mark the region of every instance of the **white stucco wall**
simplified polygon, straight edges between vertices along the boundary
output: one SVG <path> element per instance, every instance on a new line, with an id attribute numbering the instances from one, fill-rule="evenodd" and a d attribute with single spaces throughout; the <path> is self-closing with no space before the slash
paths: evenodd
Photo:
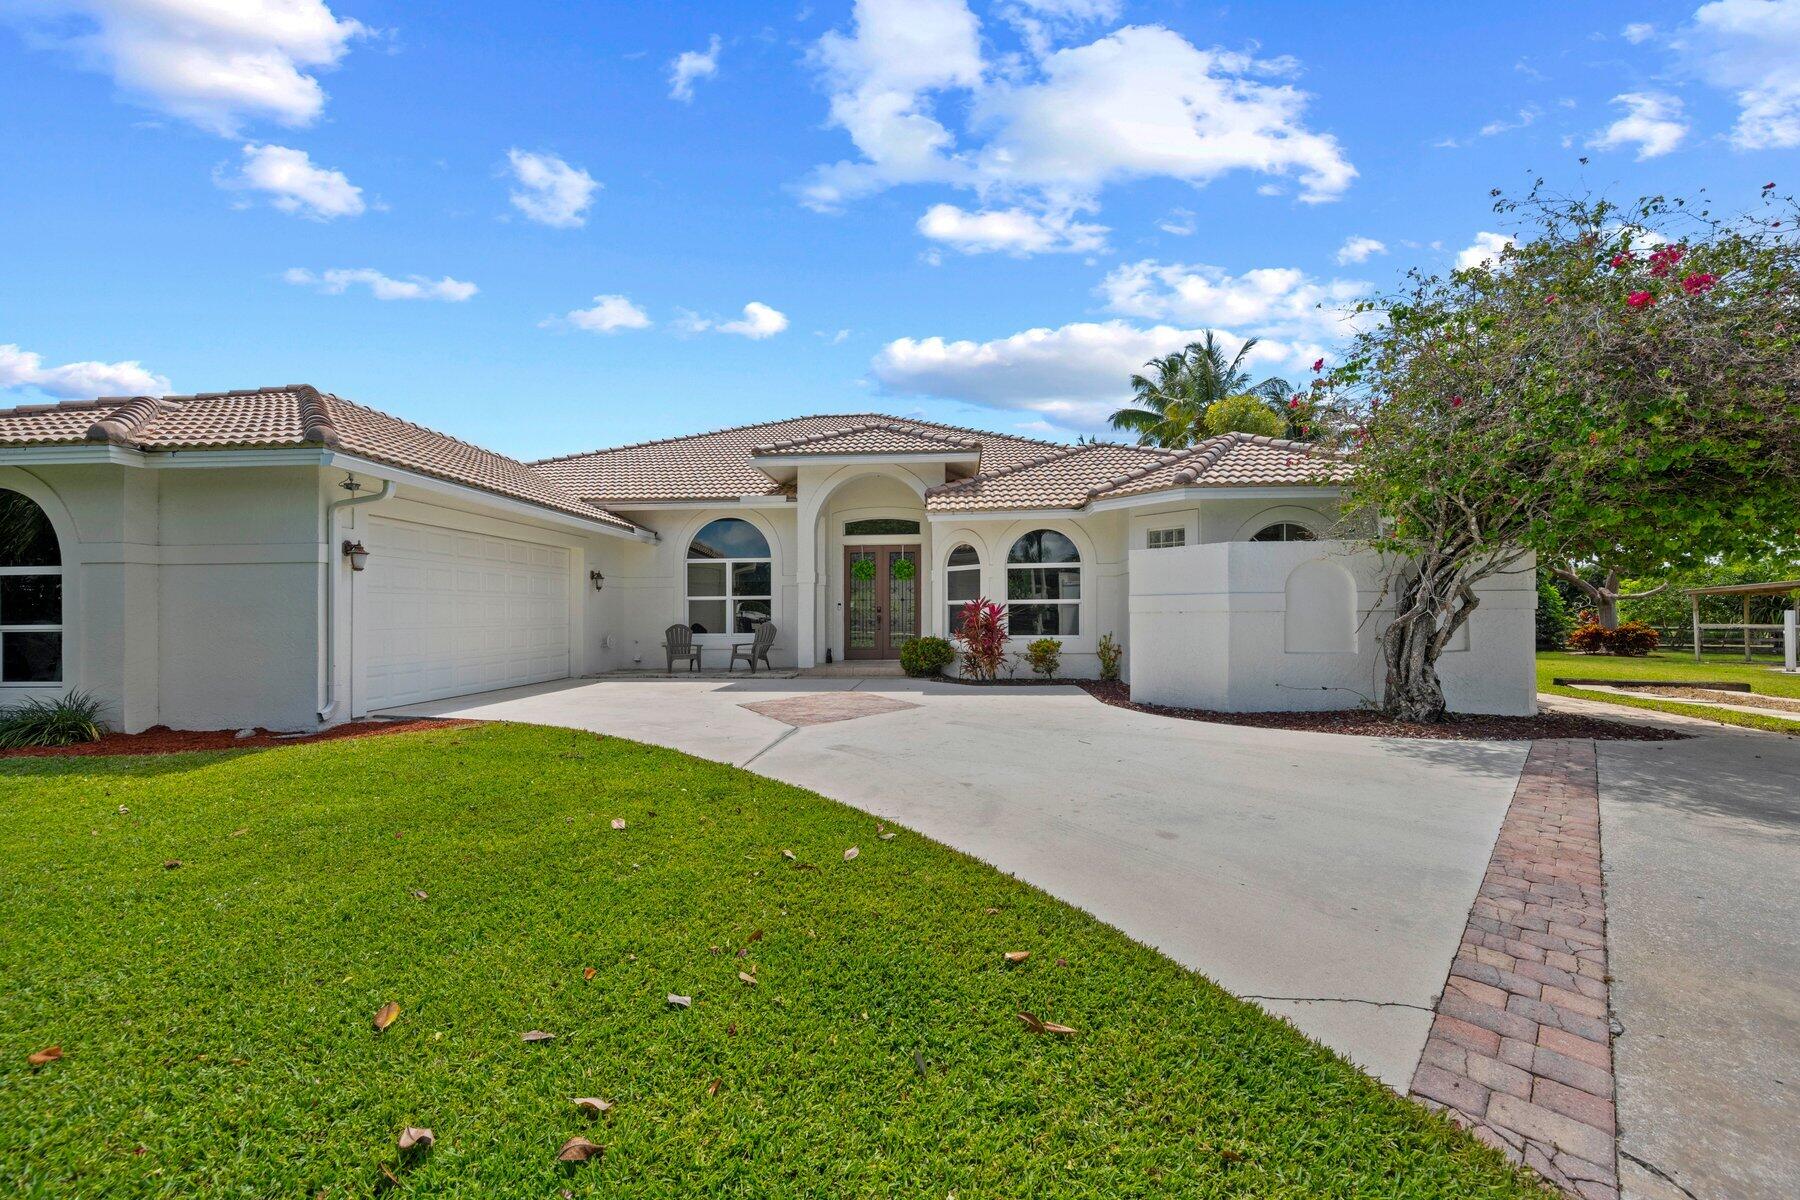
<path id="1" fill-rule="evenodd" d="M 1377 556 L 1331 541 L 1279 543 L 1209 542 L 1177 550 L 1131 551 L 1132 696 L 1146 702 L 1229 711 L 1304 710 L 1351 708 L 1380 700 L 1384 675 L 1377 639 L 1391 609 L 1382 595 L 1383 564 Z M 1449 706 L 1462 712 L 1524 714 L 1536 712 L 1533 642 L 1534 586 L 1530 560 L 1516 573 L 1494 577 L 1477 586 L 1482 605 L 1439 663 Z"/>

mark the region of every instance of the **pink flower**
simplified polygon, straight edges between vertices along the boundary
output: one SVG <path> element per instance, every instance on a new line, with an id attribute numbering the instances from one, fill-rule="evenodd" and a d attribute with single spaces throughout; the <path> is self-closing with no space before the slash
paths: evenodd
<path id="1" fill-rule="evenodd" d="M 1766 191 L 1774 189 L 1777 184 L 1773 181 L 1763 184 L 1763 190 Z"/>
<path id="2" fill-rule="evenodd" d="M 1666 246 L 1653 253 L 1650 258 L 1652 276 L 1660 278 L 1666 275 L 1672 267 L 1680 261 L 1684 255 L 1682 250 L 1676 246 Z"/>
<path id="3" fill-rule="evenodd" d="M 1301 399 L 1298 395 L 1289 400 L 1287 407 L 1291 410 L 1298 410 L 1301 406 Z"/>
<path id="4" fill-rule="evenodd" d="M 1323 357 L 1316 359 L 1312 365 L 1312 370 L 1316 373 L 1321 372 L 1324 361 Z"/>
<path id="5" fill-rule="evenodd" d="M 1655 299 L 1651 292 L 1643 291 L 1636 291 L 1629 294 L 1626 301 L 1629 307 L 1635 310 L 1640 310 L 1654 305 Z"/>
<path id="6" fill-rule="evenodd" d="M 1699 295 L 1711 290 L 1717 282 L 1717 277 L 1709 273 L 1696 273 L 1686 276 L 1681 282 L 1681 286 L 1688 295 Z"/>
<path id="7" fill-rule="evenodd" d="M 1609 265 L 1616 270 L 1621 270 L 1635 261 L 1634 255 L 1627 251 L 1614 255 L 1609 261 Z"/>
<path id="8" fill-rule="evenodd" d="M 1452 395 L 1450 403 L 1453 408 L 1462 406 L 1464 402 L 1464 398 L 1460 395 Z"/>

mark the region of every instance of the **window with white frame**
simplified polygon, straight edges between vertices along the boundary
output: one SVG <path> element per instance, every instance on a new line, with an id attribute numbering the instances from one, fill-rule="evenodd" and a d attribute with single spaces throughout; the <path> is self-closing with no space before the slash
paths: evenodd
<path id="1" fill-rule="evenodd" d="M 1175 528 L 1149 529 L 1146 535 L 1146 548 L 1152 550 L 1184 547 L 1186 542 L 1186 527 L 1173 527 Z"/>
<path id="2" fill-rule="evenodd" d="M 1081 562 L 1078 550 L 1066 534 L 1043 528 L 1017 538 L 1008 554 L 1007 571 L 1008 624 L 1011 637 L 1070 636 L 1079 633 L 1079 605 L 1081 590 Z"/>
<path id="3" fill-rule="evenodd" d="M 688 624 L 695 634 L 750 633 L 772 617 L 772 560 L 768 541 L 754 525 L 739 518 L 722 518 L 706 524 L 689 544 L 686 565 L 686 611 Z"/>
<path id="4" fill-rule="evenodd" d="M 963 610 L 969 602 L 978 599 L 981 593 L 980 562 L 978 552 L 969 544 L 960 544 L 951 551 L 947 561 L 945 591 L 948 618 L 947 631 L 952 635 L 961 626 Z"/>
<path id="5" fill-rule="evenodd" d="M 63 663 L 63 571 L 58 540 L 43 509 L 22 494 L 0 489 L 0 684 L 37 686 L 62 683 Z"/>

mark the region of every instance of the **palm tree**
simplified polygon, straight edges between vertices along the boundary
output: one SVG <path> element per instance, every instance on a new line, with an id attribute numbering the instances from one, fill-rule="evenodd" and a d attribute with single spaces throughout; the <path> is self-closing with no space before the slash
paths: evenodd
<path id="1" fill-rule="evenodd" d="M 1110 416 L 1111 427 L 1137 434 L 1138 444 L 1170 448 L 1188 447 L 1207 437 L 1203 422 L 1206 409 L 1215 402 L 1236 395 L 1251 395 L 1278 412 L 1281 401 L 1291 390 L 1290 383 L 1274 376 L 1253 384 L 1242 363 L 1257 342 L 1250 338 L 1229 361 L 1210 330 L 1201 342 L 1190 343 L 1184 350 L 1147 362 L 1155 377 L 1134 373 L 1132 407 L 1122 408 Z"/>

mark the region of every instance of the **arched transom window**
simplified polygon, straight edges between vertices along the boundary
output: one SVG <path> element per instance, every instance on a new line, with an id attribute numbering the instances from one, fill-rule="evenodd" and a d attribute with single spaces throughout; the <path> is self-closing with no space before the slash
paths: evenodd
<path id="1" fill-rule="evenodd" d="M 1009 632 L 1012 637 L 1071 636 L 1079 633 L 1079 604 L 1081 592 L 1080 553 L 1065 534 L 1043 528 L 1021 536 L 1008 553 L 1007 578 Z"/>
<path id="2" fill-rule="evenodd" d="M 772 616 L 772 564 L 769 543 L 753 524 L 739 518 L 721 518 L 705 525 L 690 543 L 687 556 L 687 621 L 695 634 L 749 633 Z"/>
<path id="3" fill-rule="evenodd" d="M 947 561 L 945 590 L 948 618 L 947 631 L 953 633 L 961 626 L 963 610 L 969 602 L 978 599 L 981 593 L 980 562 L 978 552 L 969 544 L 960 544 L 951 551 Z"/>
<path id="4" fill-rule="evenodd" d="M 48 518 L 37 504 L 22 494 L 0 489 L 0 684 L 27 685 L 57 684 L 63 680 L 63 575 L 59 544 Z"/>
<path id="5" fill-rule="evenodd" d="M 1277 522 L 1265 526 L 1253 535 L 1249 540 L 1259 542 L 1272 542 L 1313 541 L 1317 535 L 1305 526 L 1295 522 Z"/>

